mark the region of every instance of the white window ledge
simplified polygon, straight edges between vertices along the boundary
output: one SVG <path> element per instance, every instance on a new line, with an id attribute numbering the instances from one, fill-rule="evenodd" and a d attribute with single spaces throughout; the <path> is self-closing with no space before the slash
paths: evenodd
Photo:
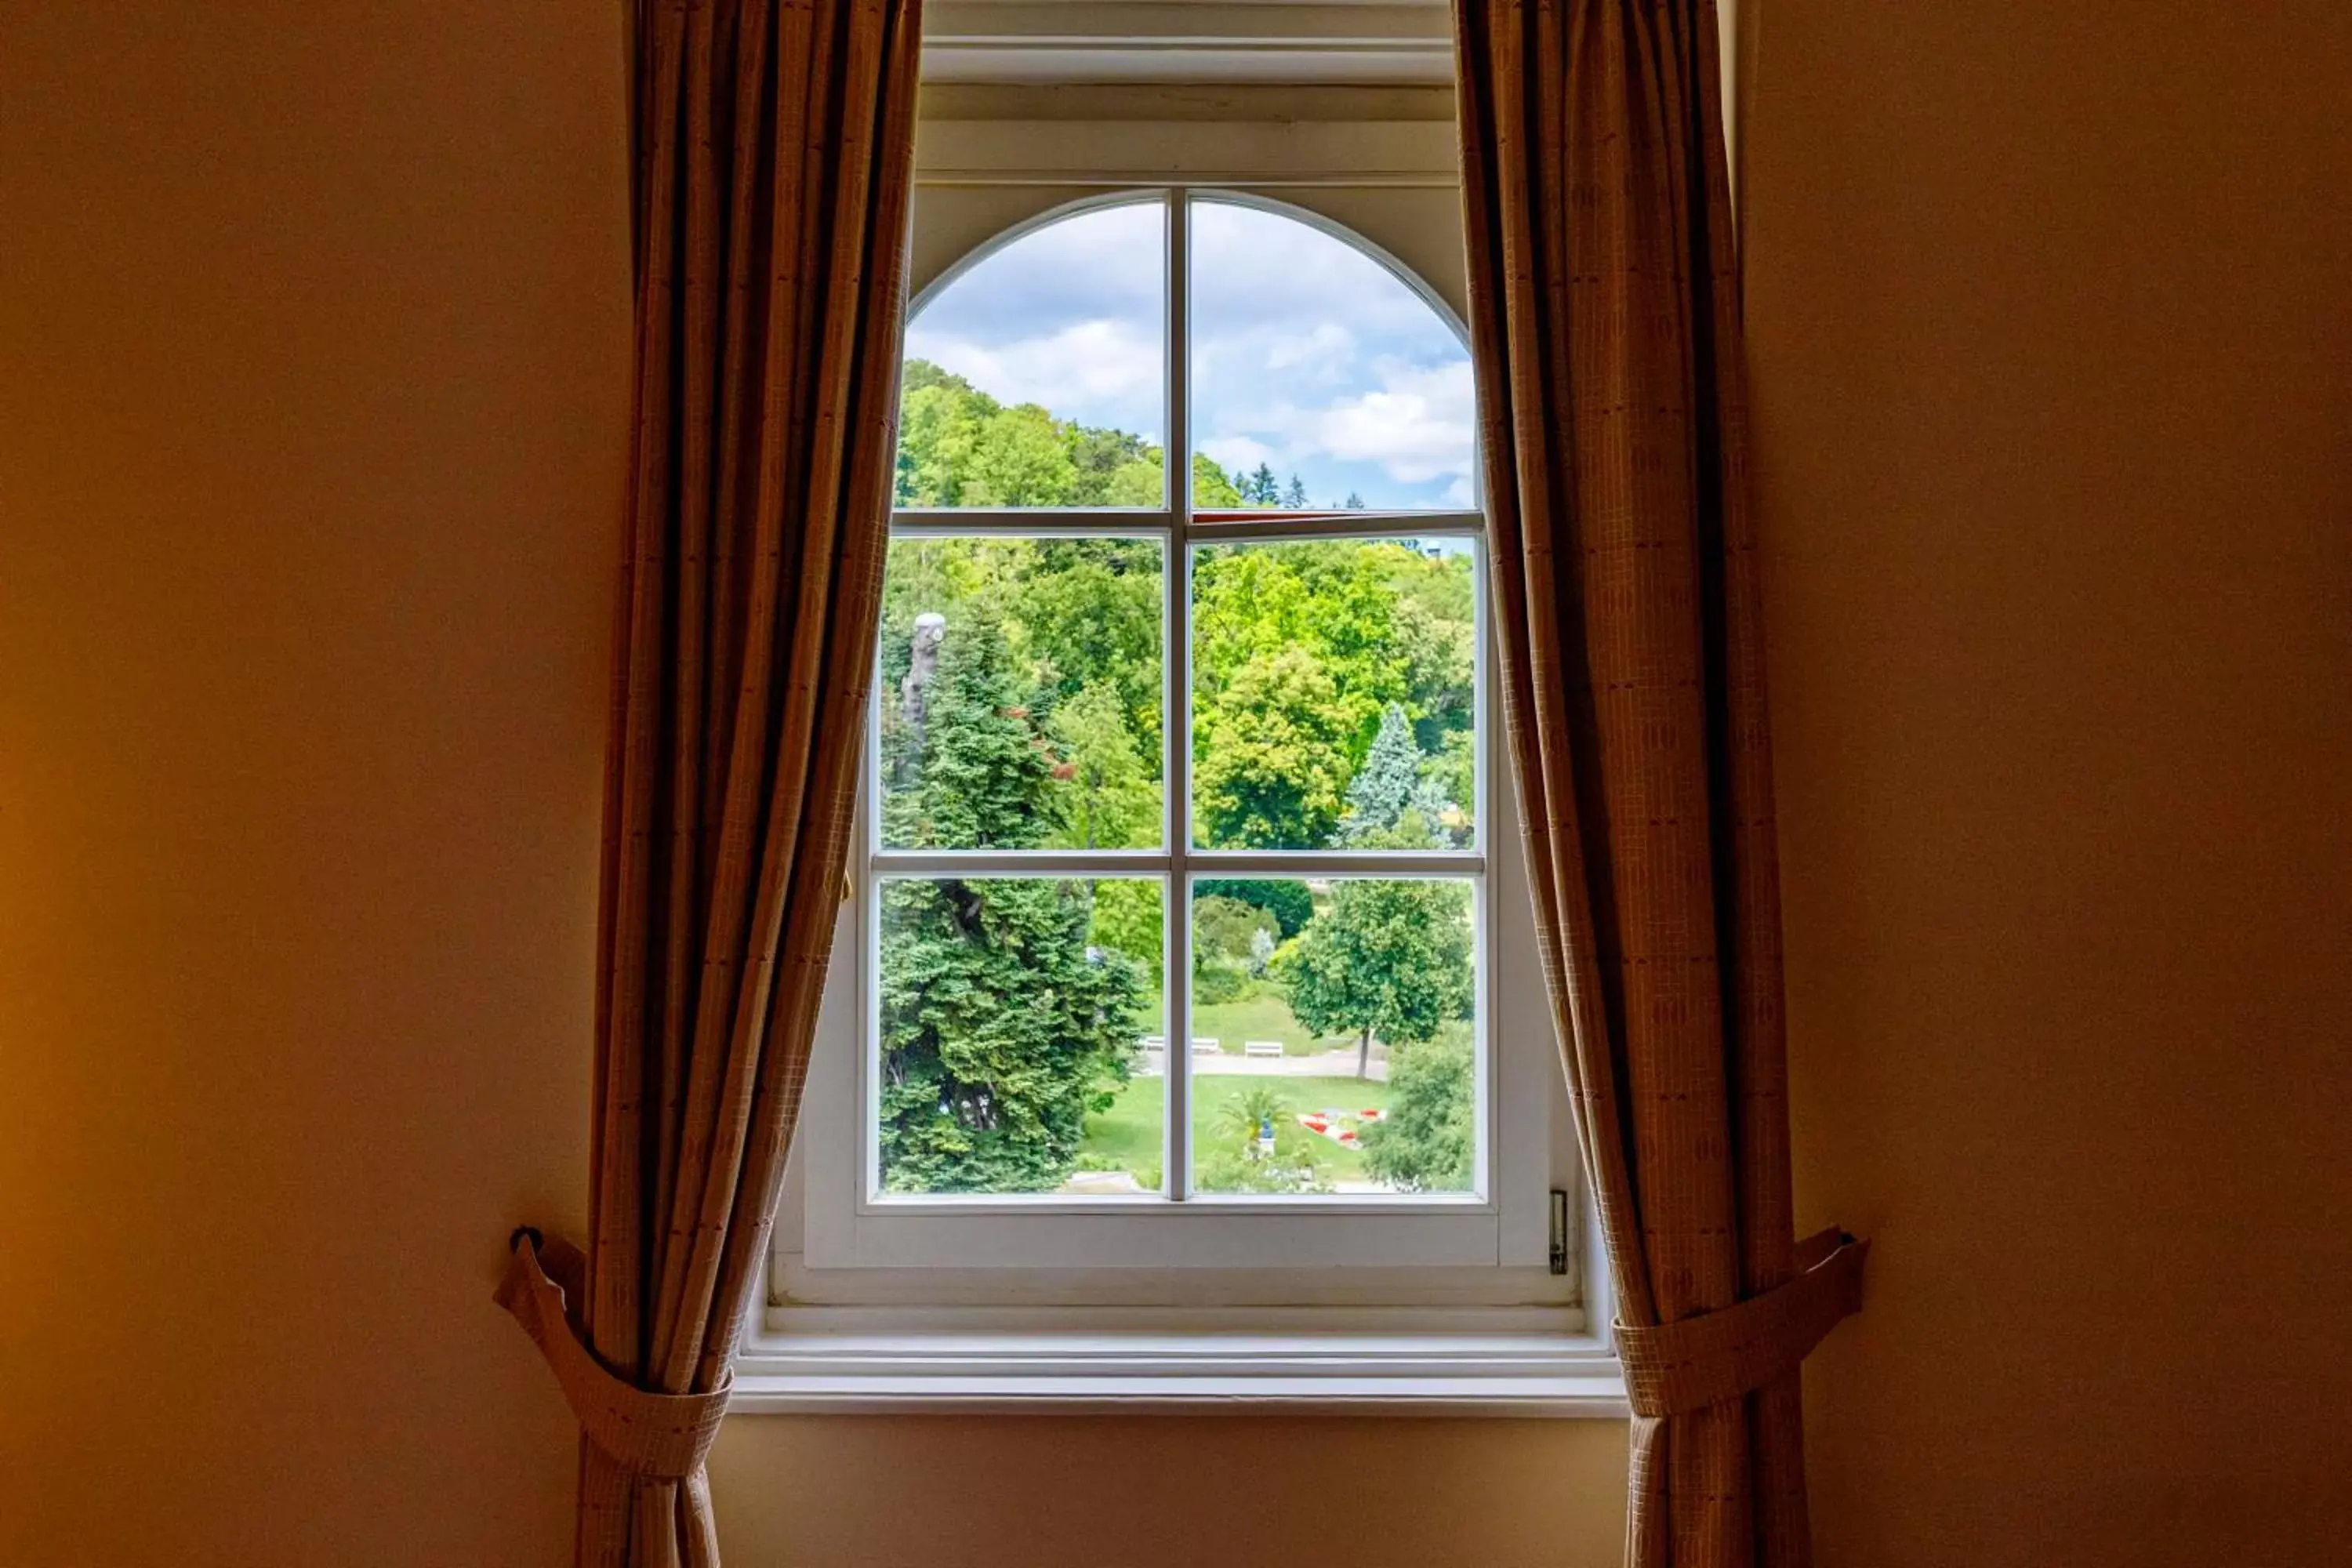
<path id="1" fill-rule="evenodd" d="M 738 1359 L 732 1408 L 738 1412 L 782 1414 L 962 1413 L 1319 1413 L 1345 1415 L 1623 1418 L 1628 1413 L 1620 1368 L 1606 1346 L 1590 1338 L 1533 1335 L 1096 1332 L 769 1332 L 751 1342 Z"/>

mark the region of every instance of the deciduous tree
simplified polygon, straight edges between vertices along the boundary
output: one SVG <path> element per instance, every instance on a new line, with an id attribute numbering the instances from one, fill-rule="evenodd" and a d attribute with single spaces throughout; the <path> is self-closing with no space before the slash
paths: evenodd
<path id="1" fill-rule="evenodd" d="M 1445 1031 L 1428 1040 L 1399 1047 L 1391 1061 L 1391 1100 L 1383 1117 L 1364 1129 L 1360 1139 L 1368 1171 L 1376 1178 L 1406 1192 L 1460 1192 L 1470 1188 L 1476 1145 L 1474 1066 L 1466 1031 Z"/>
<path id="2" fill-rule="evenodd" d="M 1349 879 L 1335 882 L 1329 907 L 1276 954 L 1272 967 L 1299 1020 L 1317 1034 L 1353 1034 L 1359 1041 L 1357 1077 L 1367 1077 L 1370 1047 L 1376 1039 L 1392 1047 L 1432 1039 L 1444 1024 L 1469 1016 L 1474 992 L 1466 888 L 1444 880 Z"/>

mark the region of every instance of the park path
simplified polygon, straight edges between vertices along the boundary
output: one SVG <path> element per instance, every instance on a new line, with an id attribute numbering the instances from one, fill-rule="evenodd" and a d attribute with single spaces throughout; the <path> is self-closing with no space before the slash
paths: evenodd
<path id="1" fill-rule="evenodd" d="M 1196 1053 L 1192 1057 L 1193 1076 L 1259 1076 L 1319 1078 L 1354 1078 L 1357 1054 L 1350 1048 L 1312 1055 L 1250 1058 L 1236 1052 Z M 1388 1076 L 1388 1062 L 1376 1051 L 1368 1067 L 1368 1079 L 1384 1083 Z M 1139 1070 L 1138 1076 L 1159 1076 L 1160 1069 L 1156 1065 Z"/>

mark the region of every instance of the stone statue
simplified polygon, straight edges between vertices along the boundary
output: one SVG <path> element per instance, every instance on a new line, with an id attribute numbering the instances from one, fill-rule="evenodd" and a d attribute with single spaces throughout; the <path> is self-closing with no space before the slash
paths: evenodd
<path id="1" fill-rule="evenodd" d="M 928 709 L 927 689 L 937 672 L 940 649 L 947 630 L 946 617 L 937 612 L 929 612 L 917 616 L 912 633 L 909 668 L 900 686 L 901 715 L 913 738 L 908 752 L 909 760 L 919 757 L 923 748 Z"/>

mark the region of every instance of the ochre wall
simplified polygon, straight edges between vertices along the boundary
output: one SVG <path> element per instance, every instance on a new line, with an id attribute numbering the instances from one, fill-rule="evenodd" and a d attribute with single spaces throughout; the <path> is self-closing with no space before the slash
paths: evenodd
<path id="1" fill-rule="evenodd" d="M 546 1374 L 488 1300 L 509 1225 L 530 1212 L 574 1225 L 583 1214 L 604 658 L 626 416 L 630 321 L 619 5 L 146 4 L 12 6 L 0 34 L 0 1564 L 84 1568 L 548 1565 L 565 1560 L 572 1440 Z"/>
<path id="2" fill-rule="evenodd" d="M 132 5 L 109 1 L 13 16 L 0 55 L 0 1563 L 535 1565 L 563 1562 L 570 1438 L 545 1373 L 486 1297 L 513 1217 L 580 1215 L 604 654 L 628 342 L 618 5 Z M 2352 13 L 2184 5 L 1759 5 L 1746 150 L 1759 473 L 1771 573 L 1802 1205 L 1878 1236 L 1871 1307 L 1814 1363 L 1812 1453 L 1825 1563 L 2321 1563 L 2344 1530 L 2346 1114 L 2352 749 L 2347 139 L 2340 79 Z M 1622 1428 L 1611 1424 L 742 1418 L 714 1458 L 732 1563 L 916 1568 L 1291 1562 L 1303 1527 L 1339 1531 L 1365 1568 L 1608 1563 L 1622 1527 Z"/>
<path id="3" fill-rule="evenodd" d="M 1758 479 L 1766 534 L 1802 1211 L 1875 1234 L 1868 1310 L 1825 1345 L 1810 1375 L 1815 1508 L 1824 1563 L 1840 1565 L 2323 1563 L 2352 1557 L 2345 1415 L 2352 1399 L 2352 12 L 2341 6 L 1990 0 L 1906 6 L 1761 0 L 1747 131 L 1748 294 Z"/>

